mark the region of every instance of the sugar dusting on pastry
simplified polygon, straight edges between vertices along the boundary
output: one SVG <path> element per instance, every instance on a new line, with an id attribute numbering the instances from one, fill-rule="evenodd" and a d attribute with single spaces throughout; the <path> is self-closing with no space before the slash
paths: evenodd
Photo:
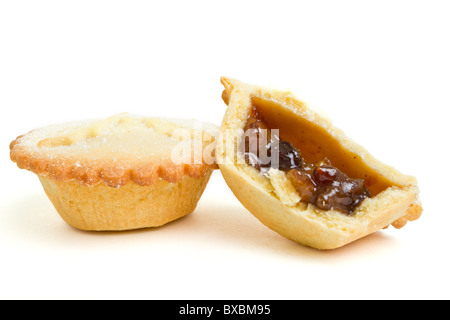
<path id="1" fill-rule="evenodd" d="M 123 174 L 123 179 L 115 179 L 119 185 L 129 180 L 128 176 L 144 183 L 150 183 L 158 177 L 172 181 L 179 181 L 185 172 L 193 177 L 203 175 L 207 166 L 212 167 L 216 164 L 204 163 L 202 158 L 204 148 L 209 144 L 214 144 L 216 126 L 193 120 L 188 120 L 140 117 L 127 114 L 119 114 L 106 119 L 71 122 L 36 129 L 16 139 L 11 145 L 11 159 L 17 162 L 18 166 L 32 171 L 38 174 L 46 173 L 58 179 L 80 179 L 88 184 L 97 182 L 99 175 L 107 184 L 111 179 L 106 179 L 103 172 L 114 171 L 116 175 Z M 183 130 L 189 138 L 190 154 L 179 161 L 172 161 L 172 151 L 181 141 L 172 133 Z M 200 155 L 196 163 L 191 163 L 192 155 Z"/>

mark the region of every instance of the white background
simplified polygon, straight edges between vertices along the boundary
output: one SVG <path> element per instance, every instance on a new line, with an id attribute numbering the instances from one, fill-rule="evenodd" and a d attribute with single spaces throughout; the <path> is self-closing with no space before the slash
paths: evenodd
<path id="1" fill-rule="evenodd" d="M 1 112 L 0 272 L 0 298 L 7 299 L 407 299 L 450 298 L 449 289 L 449 178 L 450 36 L 450 7 L 448 1 L 174 1 L 0 1 L 0 102 Z M 418 179 L 425 211 L 421 219 L 400 230 L 389 228 L 337 250 L 323 252 L 303 247 L 280 236 L 263 225 L 239 204 L 216 170 L 194 214 L 160 228 L 118 233 L 88 233 L 71 228 L 63 222 L 45 195 L 34 174 L 17 168 L 9 159 L 9 143 L 19 135 L 37 127 L 65 121 L 108 116 L 120 112 L 154 116 L 171 116 L 193 118 L 220 124 L 225 108 L 221 98 L 220 75 L 226 75 L 247 82 L 294 90 L 300 98 L 325 111 L 335 124 L 379 159 Z"/>

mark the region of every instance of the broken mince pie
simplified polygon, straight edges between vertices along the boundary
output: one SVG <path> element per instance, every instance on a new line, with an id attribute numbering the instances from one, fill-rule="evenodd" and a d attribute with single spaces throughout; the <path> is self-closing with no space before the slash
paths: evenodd
<path id="1" fill-rule="evenodd" d="M 225 88 L 222 97 L 228 107 L 222 123 L 221 134 L 216 146 L 216 157 L 221 171 L 229 187 L 245 207 L 263 223 L 280 234 L 304 245 L 320 249 L 330 249 L 339 247 L 390 225 L 399 228 L 420 217 L 422 209 L 418 195 L 417 183 L 414 177 L 404 175 L 393 168 L 378 161 L 363 148 L 344 135 L 342 131 L 332 126 L 330 122 L 288 92 L 277 91 L 249 85 L 233 79 L 221 78 Z"/>

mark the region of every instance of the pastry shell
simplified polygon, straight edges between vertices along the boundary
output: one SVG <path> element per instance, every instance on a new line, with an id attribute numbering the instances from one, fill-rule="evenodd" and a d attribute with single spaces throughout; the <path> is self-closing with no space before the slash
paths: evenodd
<path id="1" fill-rule="evenodd" d="M 191 120 L 185 120 L 139 117 L 127 114 L 119 114 L 106 119 L 73 122 L 50 126 L 34 130 L 15 139 L 10 145 L 10 158 L 21 168 L 36 173 L 47 195 L 63 219 L 73 227 L 84 230 L 125 230 L 160 226 L 192 212 L 195 208 L 207 184 L 213 170 L 217 168 L 214 157 L 215 139 L 218 128 L 214 125 Z"/>
<path id="2" fill-rule="evenodd" d="M 276 90 L 247 84 L 234 79 L 222 77 L 221 81 L 225 88 L 222 95 L 223 100 L 228 106 L 222 123 L 221 130 L 216 146 L 216 159 L 223 177 L 234 194 L 247 209 L 265 225 L 285 237 L 304 245 L 319 249 L 332 249 L 340 247 L 392 224 L 395 228 L 401 228 L 408 222 L 419 218 L 422 211 L 417 183 L 414 177 L 405 175 L 393 168 L 377 160 L 362 147 L 346 136 L 343 131 L 333 126 L 329 120 L 289 92 Z M 289 189 L 274 183 L 254 168 L 246 164 L 238 150 L 238 144 L 250 111 L 255 103 L 261 106 L 273 123 L 270 127 L 280 129 L 281 136 L 289 137 L 286 140 L 294 144 L 311 163 L 327 157 L 338 168 L 354 178 L 364 178 L 373 197 L 364 200 L 352 216 L 347 215 L 334 210 L 321 210 L 313 205 L 300 202 L 293 204 Z M 304 134 L 299 135 L 296 131 Z"/>

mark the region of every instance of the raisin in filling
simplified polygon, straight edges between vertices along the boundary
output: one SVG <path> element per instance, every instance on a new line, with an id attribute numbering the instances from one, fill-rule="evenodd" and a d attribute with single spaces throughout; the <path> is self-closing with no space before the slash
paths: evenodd
<path id="1" fill-rule="evenodd" d="M 244 129 L 245 134 L 242 143 L 245 143 L 244 156 L 246 163 L 263 173 L 267 173 L 271 167 L 286 172 L 286 175 L 293 185 L 304 203 L 311 203 L 324 210 L 337 210 L 348 215 L 353 215 L 355 208 L 358 207 L 365 198 L 370 197 L 370 193 L 364 184 L 364 180 L 350 178 L 344 173 L 338 169 L 332 166 L 331 162 L 326 158 L 319 163 L 315 164 L 306 162 L 302 157 L 300 151 L 290 143 L 279 138 L 280 137 L 272 133 L 265 123 L 263 118 L 256 107 L 254 106 L 249 116 Z M 272 161 L 263 161 L 260 157 L 260 151 L 265 148 L 266 159 L 270 159 L 272 155 L 278 153 L 278 162 L 276 167 Z M 257 147 L 250 148 L 250 141 L 258 141 Z"/>

